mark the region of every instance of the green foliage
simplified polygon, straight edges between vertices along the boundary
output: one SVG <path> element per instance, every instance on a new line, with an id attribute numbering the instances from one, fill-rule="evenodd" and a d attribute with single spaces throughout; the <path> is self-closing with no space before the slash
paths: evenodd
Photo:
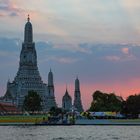
<path id="1" fill-rule="evenodd" d="M 37 95 L 37 92 L 33 91 L 29 91 L 27 97 L 26 95 L 24 101 L 23 105 L 23 109 L 27 111 L 40 111 L 41 109 L 41 98 L 38 93 Z"/>
<path id="2" fill-rule="evenodd" d="M 114 93 L 106 94 L 108 93 L 103 93 L 100 91 L 95 91 L 93 95 L 93 102 L 92 100 L 91 106 L 89 110 L 90 111 L 98 111 L 96 112 L 101 111 L 114 111 L 118 112 L 121 111 L 122 105 L 122 101 L 120 101 Z"/>
<path id="3" fill-rule="evenodd" d="M 123 113 L 127 114 L 131 114 L 133 116 L 138 116 L 136 115 L 140 114 L 140 94 L 138 95 L 130 95 L 127 99 L 125 103 L 124 101 L 123 112 Z"/>

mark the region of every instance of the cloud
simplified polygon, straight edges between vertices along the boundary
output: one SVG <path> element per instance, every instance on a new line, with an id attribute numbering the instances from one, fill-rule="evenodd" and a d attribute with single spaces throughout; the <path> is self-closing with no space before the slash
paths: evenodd
<path id="1" fill-rule="evenodd" d="M 139 44 L 140 42 L 139 37 L 140 33 L 139 22 L 139 10 L 134 8 L 140 3 L 136 0 L 133 1 L 129 0 L 127 5 L 127 0 L 123 0 L 113 1 L 107 0 L 105 3 L 101 0 L 96 0 L 92 1 L 90 0 L 86 1 L 82 0 L 78 0 L 74 1 L 75 0 L 68 1 L 62 0 L 58 2 L 48 1 L 42 0 L 38 1 L 28 0 L 28 2 L 21 0 L 2 0 L 0 7 L 1 17 L 5 16 L 10 18 L 4 18 L 2 23 L 1 30 L 8 30 L 9 33 L 13 29 L 15 35 L 17 30 L 19 33 L 19 29 L 16 25 L 15 27 L 15 22 L 11 21 L 11 18 L 15 18 L 16 23 L 19 25 L 23 24 L 23 20 L 25 20 L 25 15 L 30 14 L 35 28 L 35 32 L 39 34 L 44 34 L 44 41 L 48 40 L 48 39 L 56 43 L 63 44 L 64 42 L 68 44 L 73 43 L 89 42 L 94 43 L 92 42 L 105 43 L 135 43 Z M 134 7 L 132 11 L 135 11 L 130 13 L 128 9 L 132 9 L 131 7 Z M 9 29 L 7 27 L 7 23 L 11 22 Z M 86 51 L 90 54 L 89 50 L 82 50 L 80 51 Z M 19 16 L 18 19 L 14 17 Z"/>
<path id="2" fill-rule="evenodd" d="M 64 43 L 62 44 L 54 44 L 54 46 L 55 48 L 69 51 L 74 52 L 78 52 L 82 53 L 91 54 L 92 52 L 90 47 L 85 43 L 81 44 L 83 43 L 79 44 L 74 43 L 76 44 L 72 43 L 74 44 L 70 43 Z"/>
<path id="3" fill-rule="evenodd" d="M 127 55 L 129 54 L 129 48 L 122 48 L 122 52 Z"/>
<path id="4" fill-rule="evenodd" d="M 4 11 L 8 9 L 8 6 L 5 4 L 0 4 L 0 10 L 4 10 Z"/>
<path id="5" fill-rule="evenodd" d="M 128 55 L 126 56 L 121 56 L 123 57 L 115 56 L 106 56 L 105 59 L 113 62 L 118 62 L 118 61 L 122 62 L 127 61 L 131 61 L 136 60 L 136 57 L 133 55 Z"/>
<path id="6" fill-rule="evenodd" d="M 5 15 L 1 13 L 0 12 L 0 17 L 3 17 Z"/>
<path id="7" fill-rule="evenodd" d="M 106 56 L 105 59 L 111 61 L 120 61 L 122 59 L 120 57 L 116 56 Z"/>
<path id="8" fill-rule="evenodd" d="M 130 10 L 133 10 L 131 9 L 135 10 L 136 8 L 140 8 L 140 5 L 139 0 L 132 0 L 134 1 L 130 0 L 120 0 L 120 3 L 124 5 L 124 6 Z"/>
<path id="9" fill-rule="evenodd" d="M 24 11 L 24 10 L 18 7 L 15 2 L 14 2 L 10 0 L 2 0 L 0 4 L 0 10 L 3 14 L 3 15 L 7 16 L 5 15 L 10 16 L 12 16 L 10 17 L 21 15 Z"/>
<path id="10" fill-rule="evenodd" d="M 18 16 L 19 15 L 15 12 L 13 12 L 8 15 L 12 17 Z"/>
<path id="11" fill-rule="evenodd" d="M 51 60 L 61 63 L 68 64 L 74 63 L 79 61 L 80 60 L 75 58 L 61 57 L 57 57 L 53 56 L 55 57 L 50 57 L 48 61 Z"/>

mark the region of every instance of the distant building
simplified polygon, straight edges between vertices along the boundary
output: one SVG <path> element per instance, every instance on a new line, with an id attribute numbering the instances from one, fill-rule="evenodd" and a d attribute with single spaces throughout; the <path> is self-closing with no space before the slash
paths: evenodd
<path id="1" fill-rule="evenodd" d="M 33 31 L 29 16 L 28 17 L 27 22 L 25 26 L 24 35 L 24 41 L 22 45 L 22 49 L 20 54 L 20 58 L 19 67 L 17 74 L 12 82 L 8 81 L 7 85 L 7 89 L 6 93 L 3 98 L 5 100 L 12 100 L 19 109 L 21 109 L 22 108 L 25 96 L 28 94 L 28 91 L 33 90 L 37 92 L 40 96 L 42 100 L 42 107 L 43 111 L 48 111 L 50 108 L 55 107 L 56 107 L 56 104 L 54 92 L 53 75 L 53 74 L 50 70 L 48 77 L 48 85 L 45 83 L 43 83 L 42 79 L 39 72 L 37 64 L 37 55 L 35 47 L 35 43 L 33 41 Z"/>
<path id="2" fill-rule="evenodd" d="M 72 107 L 72 99 L 67 90 L 67 88 L 64 96 L 63 95 L 62 102 L 62 106 L 63 110 L 70 111 Z"/>
<path id="3" fill-rule="evenodd" d="M 15 101 L 11 94 L 11 93 L 8 87 L 10 83 L 10 81 L 8 79 L 7 86 L 7 90 L 4 96 L 2 98 L 1 96 L 1 101 L 9 102 L 14 104 L 14 100 Z"/>
<path id="4" fill-rule="evenodd" d="M 84 111 L 83 108 L 81 98 L 80 85 L 80 83 L 78 77 L 77 77 L 75 81 L 75 86 L 74 99 L 74 106 L 78 112 L 80 112 Z"/>
<path id="5" fill-rule="evenodd" d="M 57 107 L 55 99 L 54 91 L 55 93 L 55 91 L 53 79 L 53 74 L 50 68 L 50 71 L 48 75 L 48 79 L 47 92 L 48 92 L 47 95 L 47 101 L 46 99 L 47 108 L 50 109 L 53 107 Z"/>
<path id="6" fill-rule="evenodd" d="M 10 102 L 8 102 L 0 101 L 0 114 L 7 113 L 12 112 L 10 113 L 14 112 L 18 112 L 19 111 L 15 105 Z"/>

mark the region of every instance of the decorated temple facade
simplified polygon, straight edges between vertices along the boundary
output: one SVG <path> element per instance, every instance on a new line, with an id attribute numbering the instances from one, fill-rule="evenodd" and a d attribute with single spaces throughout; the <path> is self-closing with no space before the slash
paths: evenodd
<path id="1" fill-rule="evenodd" d="M 50 108 L 55 107 L 56 107 L 56 103 L 55 99 L 54 90 L 53 75 L 52 71 L 49 72 L 48 77 L 48 84 L 47 84 L 43 82 L 38 69 L 37 60 L 37 54 L 35 46 L 35 44 L 33 41 L 33 30 L 32 25 L 30 21 L 30 17 L 28 15 L 27 22 L 25 25 L 24 34 L 24 41 L 22 44 L 22 49 L 21 49 L 19 65 L 18 71 L 13 81 L 12 82 L 8 81 L 7 84 L 7 90 L 5 96 L 4 94 L 4 99 L 7 100 L 12 100 L 17 107 L 21 109 L 22 108 L 25 96 L 28 94 L 28 91 L 32 90 L 37 92 L 40 96 L 42 100 L 42 108 L 44 111 L 48 111 Z"/>

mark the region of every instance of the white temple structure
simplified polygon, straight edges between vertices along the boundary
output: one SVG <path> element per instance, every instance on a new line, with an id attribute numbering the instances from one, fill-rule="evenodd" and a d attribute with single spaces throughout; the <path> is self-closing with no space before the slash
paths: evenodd
<path id="1" fill-rule="evenodd" d="M 71 111 L 72 107 L 72 99 L 67 90 L 66 88 L 66 91 L 62 99 L 62 109 L 66 111 Z"/>
<path id="2" fill-rule="evenodd" d="M 24 38 L 24 42 L 22 43 L 22 47 L 20 55 L 20 59 L 19 66 L 17 74 L 12 82 L 8 81 L 7 86 L 7 91 L 5 95 L 4 96 L 4 100 L 12 100 L 17 107 L 21 109 L 22 109 L 23 104 L 25 96 L 28 94 L 28 91 L 32 90 L 37 92 L 40 96 L 42 100 L 42 107 L 43 111 L 47 111 L 51 108 L 56 106 L 55 96 L 54 93 L 53 74 L 51 70 L 50 71 L 48 75 L 48 84 L 44 83 L 43 82 L 40 75 L 37 64 L 37 55 L 35 47 L 35 43 L 33 41 L 33 31 L 32 24 L 31 24 L 29 16 L 28 17 L 27 22 L 25 25 Z"/>

